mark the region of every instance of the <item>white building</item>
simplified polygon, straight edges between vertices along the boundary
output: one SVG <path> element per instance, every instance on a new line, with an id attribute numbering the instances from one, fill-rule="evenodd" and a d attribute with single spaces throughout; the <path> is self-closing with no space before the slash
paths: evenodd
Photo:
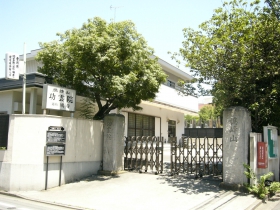
<path id="1" fill-rule="evenodd" d="M 125 136 L 138 135 L 149 135 L 162 136 L 166 142 L 170 136 L 174 136 L 181 137 L 184 132 L 184 114 L 197 114 L 198 110 L 198 99 L 191 96 L 183 96 L 178 94 L 176 83 L 177 84 L 178 79 L 187 80 L 193 79 L 190 75 L 179 69 L 160 59 L 159 58 L 159 63 L 162 67 L 164 71 L 168 76 L 167 82 L 161 85 L 156 97 L 152 102 L 148 101 L 143 101 L 140 105 L 144 109 L 140 111 L 134 111 L 131 109 L 123 109 L 119 112 L 124 115 L 126 124 Z M 47 78 L 36 70 L 39 64 L 35 59 L 38 50 L 34 50 L 27 54 L 26 83 L 26 114 L 43 114 L 42 103 L 42 96 L 43 84 L 48 83 Z M 0 78 L 0 113 L 15 114 L 22 114 L 22 77 L 17 81 L 5 80 L 5 78 Z M 47 110 L 47 115 L 55 115 L 59 116 L 70 117 L 70 113 L 65 111 Z M 76 104 L 76 111 L 74 114 L 74 118 L 80 118 L 79 108 L 80 108 L 82 101 L 82 97 L 77 95 Z"/>

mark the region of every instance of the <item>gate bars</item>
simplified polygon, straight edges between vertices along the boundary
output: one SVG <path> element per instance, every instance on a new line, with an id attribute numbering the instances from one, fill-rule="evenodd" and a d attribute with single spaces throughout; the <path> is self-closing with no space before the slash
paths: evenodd
<path id="1" fill-rule="evenodd" d="M 140 172 L 144 171 L 147 172 L 148 170 L 155 171 L 156 174 L 164 172 L 163 171 L 163 137 L 147 136 L 133 136 L 131 137 L 126 137 L 125 140 L 125 145 L 124 154 L 125 152 L 124 161 L 124 170 L 137 170 Z"/>
<path id="2" fill-rule="evenodd" d="M 222 175 L 223 170 L 222 169 L 222 138 L 218 138 L 214 137 L 210 138 L 206 137 L 202 138 L 196 137 L 197 138 L 191 137 L 182 137 L 181 141 L 179 145 L 177 143 L 177 137 L 173 137 L 171 140 L 171 173 L 172 175 L 181 173 L 194 174 L 196 178 L 199 176 L 201 177 L 205 175 L 211 175 L 215 176 Z"/>

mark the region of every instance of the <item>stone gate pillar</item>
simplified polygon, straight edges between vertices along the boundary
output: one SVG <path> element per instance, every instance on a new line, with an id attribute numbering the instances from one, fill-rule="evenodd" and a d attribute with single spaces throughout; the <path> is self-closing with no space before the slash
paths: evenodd
<path id="1" fill-rule="evenodd" d="M 117 114 L 110 114 L 105 116 L 104 121 L 104 129 L 103 127 L 104 133 L 103 154 L 103 169 L 102 174 L 110 175 L 114 175 L 118 173 L 123 170 L 123 165 L 124 143 L 124 134 L 125 118 L 123 115 Z"/>
<path id="2" fill-rule="evenodd" d="M 223 111 L 223 184 L 230 186 L 238 187 L 243 185 L 243 183 L 247 183 L 247 179 L 244 173 L 245 170 L 243 166 L 244 163 L 249 164 L 249 137 L 251 130 L 251 118 L 250 114 L 248 110 L 242 107 L 231 107 Z"/>

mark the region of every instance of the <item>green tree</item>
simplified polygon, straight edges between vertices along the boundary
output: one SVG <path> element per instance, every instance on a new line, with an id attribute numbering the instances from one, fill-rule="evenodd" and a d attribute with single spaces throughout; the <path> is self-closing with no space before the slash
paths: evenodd
<path id="1" fill-rule="evenodd" d="M 185 114 L 185 122 L 187 123 L 187 127 L 191 127 L 190 126 L 193 122 L 194 120 L 195 122 L 199 120 L 199 116 L 195 115 L 191 115 L 187 114 L 186 116 Z"/>
<path id="2" fill-rule="evenodd" d="M 208 120 L 215 118 L 214 111 L 214 107 L 211 105 L 207 105 L 203 106 L 200 110 L 198 114 L 199 114 L 199 117 L 202 122 L 203 123 L 204 123 Z"/>
<path id="3" fill-rule="evenodd" d="M 129 21 L 115 22 L 108 23 L 100 18 L 89 19 L 80 29 L 74 29 L 68 30 L 64 33 L 57 33 L 60 39 L 47 43 L 40 43 L 41 50 L 35 58 L 43 64 L 39 71 L 52 78 L 54 82 L 60 85 L 76 89 L 78 93 L 89 98 L 98 105 L 98 110 L 95 114 L 94 119 L 101 119 L 112 110 L 118 108 L 130 107 L 136 110 L 142 109 L 139 105 L 142 100 L 146 100 L 154 98 L 161 83 L 165 82 L 166 76 L 153 54 L 153 49 L 148 46 L 144 38 L 137 32 L 133 23 Z"/>
<path id="4" fill-rule="evenodd" d="M 280 19 L 280 1 L 278 0 L 265 0 L 265 1 L 269 6 L 272 11 L 279 21 Z"/>
<path id="5" fill-rule="evenodd" d="M 179 54 L 191 69 L 192 74 L 196 78 L 193 82 L 209 84 L 212 88 L 211 93 L 214 97 L 214 103 L 217 110 L 221 110 L 231 106 L 242 106 L 248 109 L 251 113 L 253 131 L 257 132 L 262 131 L 262 125 L 272 124 L 276 126 L 280 126 L 280 122 L 277 118 L 280 113 L 280 71 L 279 67 L 280 59 L 280 31 L 279 22 L 271 9 L 265 6 L 261 7 L 259 0 L 257 0 L 249 4 L 245 1 L 241 0 L 232 0 L 229 2 L 224 2 L 223 7 L 216 9 L 211 19 L 203 23 L 199 27 L 200 29 L 196 31 L 190 28 L 184 29 L 184 34 L 185 40 Z M 193 92 L 193 86 L 186 83 L 184 92 L 188 93 Z"/>

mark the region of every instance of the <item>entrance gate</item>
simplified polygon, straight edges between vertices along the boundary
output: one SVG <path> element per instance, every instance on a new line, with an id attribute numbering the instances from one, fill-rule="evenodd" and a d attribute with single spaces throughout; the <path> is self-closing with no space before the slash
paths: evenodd
<path id="1" fill-rule="evenodd" d="M 185 134 L 182 138 L 178 146 L 176 138 L 173 138 L 171 142 L 171 175 L 175 174 L 184 173 L 189 175 L 194 173 L 195 177 L 209 175 L 215 176 L 222 175 L 223 170 L 222 161 L 222 146 L 223 128 L 185 128 Z"/>
<path id="2" fill-rule="evenodd" d="M 157 173 L 155 174 L 162 173 L 163 171 L 163 138 L 152 136 L 154 137 L 148 136 L 141 136 L 137 137 L 133 136 L 134 137 L 127 137 L 125 138 L 124 161 L 124 170 L 136 170 L 140 172 L 144 171 L 145 172 L 151 171 Z"/>
<path id="3" fill-rule="evenodd" d="M 222 176 L 223 170 L 222 160 L 223 156 L 222 154 L 223 150 L 222 146 L 223 130 L 222 128 L 187 128 L 184 135 L 178 143 L 176 137 L 170 137 L 170 172 L 168 168 L 166 171 L 172 175 L 183 173 L 189 175 L 193 174 L 195 177 L 210 176 Z M 149 172 L 162 173 L 164 165 L 163 160 L 164 143 L 163 138 L 157 137 L 144 136 L 134 137 L 125 137 L 124 160 L 124 169 L 129 171 L 136 170 L 140 172 Z"/>

